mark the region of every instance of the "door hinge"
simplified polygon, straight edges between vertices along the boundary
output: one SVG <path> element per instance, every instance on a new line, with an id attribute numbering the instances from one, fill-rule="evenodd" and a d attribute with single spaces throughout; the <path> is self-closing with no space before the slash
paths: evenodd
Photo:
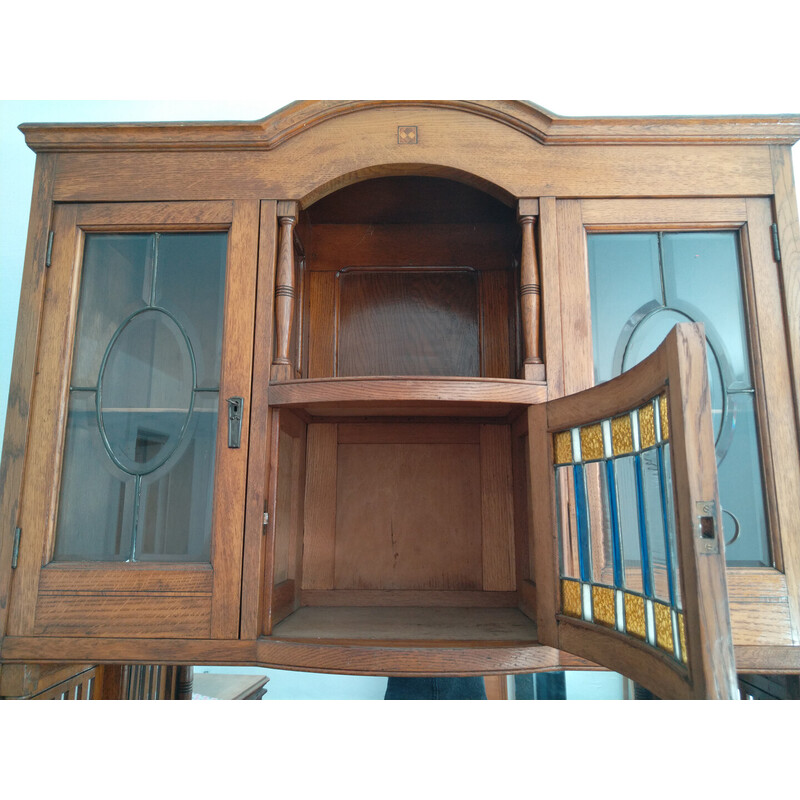
<path id="1" fill-rule="evenodd" d="M 778 232 L 778 226 L 776 222 L 771 225 L 772 241 L 774 259 L 777 263 L 781 263 L 781 254 L 779 237 Z"/>
<path id="2" fill-rule="evenodd" d="M 11 565 L 12 569 L 16 569 L 18 561 L 19 549 L 21 534 L 21 527 L 16 527 L 14 535 L 14 540 L 13 544 L 12 557 Z"/>
<path id="3" fill-rule="evenodd" d="M 45 266 L 49 268 L 51 265 L 52 255 L 54 236 L 54 230 L 49 232 L 47 249 L 46 253 Z"/>
<path id="4" fill-rule="evenodd" d="M 261 532 L 266 533 L 269 522 L 269 513 L 266 511 L 263 512 L 263 518 L 262 520 L 263 524 L 263 528 Z"/>

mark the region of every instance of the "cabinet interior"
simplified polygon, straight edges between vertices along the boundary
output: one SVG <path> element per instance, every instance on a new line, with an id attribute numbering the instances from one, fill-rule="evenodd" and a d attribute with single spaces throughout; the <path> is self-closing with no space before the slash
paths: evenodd
<path id="1" fill-rule="evenodd" d="M 521 601 L 520 585 L 530 580 L 525 439 L 514 424 L 526 411 L 522 404 L 462 401 L 457 404 L 395 396 L 392 402 L 377 402 L 365 395 L 362 402 L 305 404 L 273 409 L 270 507 L 273 513 L 268 608 L 263 632 L 280 639 L 349 641 L 376 640 L 527 642 L 537 639 L 531 604 Z M 440 178 L 400 177 L 363 181 L 327 196 L 301 213 L 295 239 L 300 291 L 294 337 L 298 379 L 317 381 L 377 377 L 515 379 L 519 369 L 518 300 L 520 234 L 513 209 L 477 189 Z"/>

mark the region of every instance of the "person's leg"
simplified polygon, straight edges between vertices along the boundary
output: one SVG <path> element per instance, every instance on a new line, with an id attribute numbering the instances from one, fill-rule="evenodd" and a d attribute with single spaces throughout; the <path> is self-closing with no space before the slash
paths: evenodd
<path id="1" fill-rule="evenodd" d="M 412 678 L 390 677 L 387 683 L 387 687 L 384 700 L 486 700 L 484 678 L 476 677 L 435 678 L 428 677 Z"/>

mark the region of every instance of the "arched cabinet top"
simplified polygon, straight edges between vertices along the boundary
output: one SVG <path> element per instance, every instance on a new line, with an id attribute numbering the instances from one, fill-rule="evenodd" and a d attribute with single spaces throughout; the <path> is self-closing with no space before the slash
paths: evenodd
<path id="1" fill-rule="evenodd" d="M 435 101 L 431 100 L 345 101 L 296 101 L 257 121 L 42 124 L 28 123 L 20 125 L 29 146 L 37 152 L 53 151 L 135 149 L 246 149 L 271 150 L 326 123 L 355 115 L 368 115 L 377 111 L 411 113 L 424 109 L 453 112 L 465 119 L 482 118 L 516 131 L 543 145 L 628 144 L 727 144 L 731 143 L 792 144 L 800 138 L 800 115 L 737 116 L 589 117 L 562 117 L 528 101 Z"/>
<path id="2" fill-rule="evenodd" d="M 38 153 L 59 153 L 54 199 L 63 201 L 182 200 L 247 197 L 297 200 L 303 208 L 341 187 L 370 178 L 403 175 L 445 177 L 471 185 L 512 206 L 516 198 L 547 196 L 719 196 L 772 194 L 772 173 L 767 145 L 790 145 L 800 138 L 800 116 L 600 118 L 561 117 L 524 101 L 299 101 L 255 122 L 219 122 L 76 124 L 21 124 L 28 145 Z"/>

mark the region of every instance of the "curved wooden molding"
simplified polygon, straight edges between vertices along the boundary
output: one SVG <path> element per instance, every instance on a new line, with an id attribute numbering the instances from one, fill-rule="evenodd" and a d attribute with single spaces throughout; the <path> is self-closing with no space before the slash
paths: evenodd
<path id="1" fill-rule="evenodd" d="M 486 414 L 490 410 L 500 415 L 508 413 L 516 406 L 525 406 L 546 400 L 546 386 L 542 383 L 510 379 L 415 377 L 375 377 L 359 378 L 341 377 L 277 382 L 270 383 L 270 405 L 274 407 L 305 408 L 313 413 L 324 413 L 326 409 L 341 412 L 349 407 L 362 407 L 368 404 L 373 414 L 379 415 L 397 413 L 398 408 L 419 413 L 419 405 L 423 403 L 437 403 L 443 411 L 459 403 L 462 413 L 467 414 L 471 405 L 476 413 Z"/>
<path id="2" fill-rule="evenodd" d="M 37 152 L 103 150 L 232 150 L 272 150 L 299 134 L 327 121 L 350 114 L 388 108 L 425 108 L 454 111 L 490 119 L 519 131 L 543 145 L 631 144 L 794 144 L 800 137 L 800 115 L 692 117 L 561 117 L 527 101 L 420 101 L 402 100 L 380 101 L 297 101 L 256 122 L 115 123 L 47 124 L 26 123 L 19 126 L 29 147 Z"/>

